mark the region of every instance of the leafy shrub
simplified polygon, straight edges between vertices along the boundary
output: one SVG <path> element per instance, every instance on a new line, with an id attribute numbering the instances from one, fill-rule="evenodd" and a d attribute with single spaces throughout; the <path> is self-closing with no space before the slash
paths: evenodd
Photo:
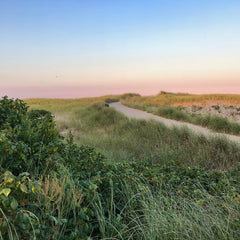
<path id="1" fill-rule="evenodd" d="M 6 171 L 1 178 L 0 191 L 0 206 L 1 210 L 0 217 L 0 230 L 3 238 L 6 239 L 10 232 L 13 236 L 16 235 L 21 239 L 28 238 L 26 239 L 31 239 L 30 236 L 35 235 L 34 229 L 39 225 L 39 221 L 35 214 L 26 209 L 32 204 L 31 202 L 37 192 L 39 188 L 39 182 L 35 181 L 31 181 L 29 173 L 25 172 L 21 173 L 16 178 L 10 171 Z"/>
<path id="2" fill-rule="evenodd" d="M 12 99 L 8 99 L 7 95 L 6 97 L 5 95 L 0 102 L 0 129 L 4 129 L 6 123 L 7 124 L 11 126 L 12 128 L 21 123 L 21 121 L 23 117 L 26 113 L 28 108 L 24 102 L 22 100 L 18 99 L 14 100 Z"/>
<path id="3" fill-rule="evenodd" d="M 44 110 L 30 110 L 28 113 L 28 117 L 32 120 L 34 120 L 42 118 L 47 116 L 51 116 L 51 112 Z"/>
<path id="4" fill-rule="evenodd" d="M 9 170 L 13 172 L 13 174 L 18 174 L 23 171 L 35 172 L 39 171 L 39 173 L 45 171 L 48 167 L 49 171 L 52 167 L 53 169 L 57 159 L 55 153 L 62 143 L 61 142 L 59 133 L 56 130 L 54 121 L 51 115 L 47 115 L 39 119 L 29 119 L 23 115 L 16 126 L 11 127 L 12 118 L 5 120 L 6 125 L 5 129 L 1 130 L 0 135 L 0 159 L 1 167 Z"/>
<path id="5" fill-rule="evenodd" d="M 109 161 L 100 153 L 88 146 L 79 146 L 74 143 L 72 134 L 65 142 L 56 130 L 53 118 L 48 112 L 36 111 L 27 113 L 27 111 L 20 114 L 16 112 L 16 116 L 6 117 L 0 132 L 0 154 L 1 166 L 0 189 L 0 239 L 35 239 L 46 240 L 57 239 L 61 240 L 96 239 L 197 239 L 196 232 L 201 234 L 206 239 L 235 239 L 239 236 L 240 198 L 238 186 L 240 173 L 239 165 L 228 172 L 218 171 L 210 171 L 197 167 L 186 167 L 180 162 L 169 162 L 161 165 L 130 161 L 121 163 Z M 85 117 L 102 126 L 108 126 L 120 120 L 117 112 L 99 104 L 91 107 L 94 111 L 87 109 Z M 184 143 L 191 138 L 187 131 L 183 134 L 179 133 L 175 135 Z M 227 145 L 220 141 L 216 144 L 216 149 L 227 148 Z M 147 124 L 143 121 L 139 121 L 139 130 Z M 230 147 L 226 151 L 232 152 Z"/>

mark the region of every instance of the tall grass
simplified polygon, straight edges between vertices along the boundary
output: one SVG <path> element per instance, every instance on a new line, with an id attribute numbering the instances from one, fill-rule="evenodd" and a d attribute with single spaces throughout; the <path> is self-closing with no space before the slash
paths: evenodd
<path id="1" fill-rule="evenodd" d="M 105 107 L 104 104 L 98 103 L 91 106 L 91 102 L 85 107 L 80 106 L 70 113 L 68 107 L 62 113 L 64 117 L 67 112 L 69 114 L 66 120 L 62 119 L 58 126 L 60 130 L 72 130 L 75 139 L 78 143 L 92 146 L 103 153 L 110 159 L 114 161 L 124 161 L 133 160 L 156 164 L 166 164 L 170 161 L 175 161 L 187 166 L 198 166 L 213 169 L 225 169 L 229 168 L 240 159 L 240 148 L 235 144 L 231 144 L 225 139 L 208 139 L 203 136 L 199 136 L 192 134 L 189 130 L 184 128 L 180 129 L 176 128 L 169 129 L 162 124 L 154 121 L 149 121 L 129 119 L 122 114 L 111 108 Z"/>
<path id="2" fill-rule="evenodd" d="M 160 192 L 158 197 L 153 196 L 149 191 L 148 195 L 143 197 L 142 202 L 142 206 L 144 219 L 144 223 L 137 221 L 139 239 L 196 239 L 237 239 L 240 233 L 238 227 L 238 222 L 234 215 L 235 215 L 234 211 L 238 211 L 239 207 L 234 201 L 224 201 L 205 194 L 202 196 L 204 199 L 204 207 L 195 200 L 181 198 L 171 199 L 163 196 L 164 193 Z"/>
<path id="3" fill-rule="evenodd" d="M 122 182 L 120 189 L 122 197 L 121 202 L 122 207 L 120 212 L 118 208 L 119 202 L 115 202 L 116 196 L 113 194 L 117 192 L 112 185 L 111 189 L 112 195 L 106 200 L 109 204 L 107 210 L 103 204 L 101 197 L 97 194 L 93 202 L 97 216 L 97 220 L 101 227 L 101 239 L 142 239 L 146 240 L 175 239 L 189 240 L 196 239 L 238 239 L 240 232 L 239 227 L 240 227 L 238 219 L 239 215 L 239 203 L 229 198 L 225 199 L 210 195 L 202 187 L 202 191 L 198 190 L 193 191 L 199 196 L 176 196 L 176 194 L 164 189 L 164 187 L 159 187 L 157 191 L 152 191 L 147 184 L 139 183 L 132 185 Z M 201 184 L 197 185 L 201 190 Z"/>
<path id="4" fill-rule="evenodd" d="M 213 138 L 209 139 L 201 135 L 196 135 L 185 128 L 168 128 L 160 122 L 129 119 L 122 114 L 101 104 L 102 98 L 89 101 L 72 100 L 65 105 L 57 101 L 51 105 L 51 101 L 42 105 L 40 101 L 41 108 L 48 110 L 52 109 L 57 116 L 62 117 L 58 122 L 58 129 L 63 130 L 71 130 L 78 144 L 85 144 L 93 146 L 104 154 L 111 161 L 124 163 L 120 167 L 112 165 L 114 171 L 99 169 L 96 178 L 101 184 L 94 189 L 89 190 L 91 194 L 90 204 L 86 207 L 92 210 L 89 214 L 94 220 L 93 226 L 98 225 L 100 230 L 96 233 L 92 231 L 90 239 L 138 239 L 148 240 L 169 239 L 238 239 L 240 235 L 240 209 L 238 189 L 239 177 L 239 169 L 231 170 L 233 166 L 238 164 L 240 157 L 240 144 L 232 143 L 222 138 Z M 39 195 L 62 199 L 57 206 L 51 201 L 43 206 L 43 211 L 62 213 L 57 220 L 68 219 L 69 209 L 73 210 L 76 205 L 81 203 L 81 199 L 85 197 L 81 192 L 76 180 L 72 179 L 71 172 L 63 168 L 59 176 L 52 176 L 45 180 L 51 191 L 47 191 L 43 181 L 43 188 Z M 65 231 L 64 222 L 59 228 L 55 237 L 61 239 L 61 230 Z M 130 162 L 135 159 L 136 167 L 123 167 L 125 162 Z M 123 178 L 122 172 L 126 173 L 127 178 Z M 105 162 L 102 166 L 106 167 L 109 162 Z M 229 170 L 216 172 L 213 170 Z"/>
<path id="5" fill-rule="evenodd" d="M 154 121 L 149 121 L 129 119 L 113 109 L 105 108 L 97 108 L 94 106 L 82 115 L 86 117 L 84 126 L 83 122 L 79 129 L 76 124 L 77 129 L 76 134 L 76 140 L 81 144 L 90 144 L 106 154 L 111 159 L 118 161 L 125 161 L 132 159 L 139 161 L 166 164 L 169 160 L 182 163 L 184 165 L 196 165 L 209 168 L 229 168 L 233 163 L 238 161 L 240 156 L 240 148 L 235 144 L 231 144 L 225 139 L 208 139 L 200 135 L 195 135 L 185 128 L 175 128 L 169 129 L 162 124 Z M 80 135 L 81 129 L 85 129 L 87 134 Z M 94 117 L 95 125 L 88 126 L 91 121 Z"/>
<path id="6" fill-rule="evenodd" d="M 124 104 L 128 106 L 149 112 L 163 117 L 191 123 L 203 126 L 213 130 L 217 132 L 227 133 L 231 134 L 240 135 L 240 125 L 236 122 L 231 121 L 226 118 L 215 115 L 210 115 L 192 114 L 185 112 L 182 107 L 166 106 L 153 107 L 140 104 L 135 104 L 125 101 L 123 101 Z"/>

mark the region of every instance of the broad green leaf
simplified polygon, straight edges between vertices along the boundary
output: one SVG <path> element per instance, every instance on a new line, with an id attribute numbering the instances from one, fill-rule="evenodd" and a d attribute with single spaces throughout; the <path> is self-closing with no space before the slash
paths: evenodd
<path id="1" fill-rule="evenodd" d="M 13 210 L 16 210 L 18 206 L 18 203 L 16 199 L 14 198 L 13 198 L 10 205 Z"/>
<path id="2" fill-rule="evenodd" d="M 19 173 L 19 177 L 25 176 L 29 177 L 30 175 L 28 172 L 24 172 L 20 174 Z"/>
<path id="3" fill-rule="evenodd" d="M 6 171 L 4 174 L 4 182 L 9 183 L 10 183 L 14 182 L 16 178 L 10 171 Z"/>
<path id="4" fill-rule="evenodd" d="M 92 184 L 89 186 L 89 190 L 95 190 L 99 187 L 95 184 Z"/>
<path id="5" fill-rule="evenodd" d="M 9 188 L 5 188 L 1 190 L 0 195 L 3 194 L 7 197 L 8 197 L 9 193 L 10 195 L 11 189 Z"/>
<path id="6" fill-rule="evenodd" d="M 28 190 L 26 185 L 22 184 L 20 184 L 20 188 L 22 192 L 27 193 L 28 193 Z"/>
<path id="7" fill-rule="evenodd" d="M 40 183 L 38 182 L 36 182 L 32 184 L 31 189 L 33 193 L 36 193 L 40 188 Z"/>

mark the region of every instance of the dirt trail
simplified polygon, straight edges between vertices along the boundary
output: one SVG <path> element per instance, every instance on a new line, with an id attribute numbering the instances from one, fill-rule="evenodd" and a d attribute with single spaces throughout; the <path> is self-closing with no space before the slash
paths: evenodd
<path id="1" fill-rule="evenodd" d="M 148 120 L 154 120 L 159 121 L 163 123 L 167 126 L 170 127 L 175 127 L 173 126 L 180 127 L 187 127 L 195 133 L 200 134 L 202 134 L 208 137 L 212 137 L 216 136 L 225 137 L 230 140 L 236 142 L 240 144 L 240 137 L 228 134 L 214 132 L 209 129 L 199 126 L 190 123 L 182 122 L 170 119 L 168 119 L 149 113 L 136 109 L 124 106 L 119 102 L 114 102 L 116 103 L 111 103 L 110 106 L 123 113 L 128 117 L 131 118 L 143 119 Z"/>

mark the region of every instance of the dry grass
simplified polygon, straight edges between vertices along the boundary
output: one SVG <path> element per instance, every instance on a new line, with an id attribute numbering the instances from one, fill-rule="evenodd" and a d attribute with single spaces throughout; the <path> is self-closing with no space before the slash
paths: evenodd
<path id="1" fill-rule="evenodd" d="M 118 98 L 121 96 L 115 95 L 106 95 L 108 96 L 104 96 L 92 98 L 86 98 L 66 99 L 52 99 L 40 98 L 28 99 L 24 100 L 30 107 L 32 109 L 44 109 L 50 111 L 54 113 L 59 113 L 64 112 L 64 113 L 68 112 L 72 112 L 76 111 L 80 108 L 88 106 L 94 103 L 101 102 L 102 102 L 106 99 L 111 98 Z"/>
<path id="2" fill-rule="evenodd" d="M 145 97 L 137 96 L 130 98 L 124 100 L 126 101 L 137 104 L 144 104 L 150 106 L 150 105 L 157 106 L 163 105 L 174 106 L 194 106 L 192 105 L 201 106 L 223 105 L 229 105 L 240 106 L 240 95 L 234 94 L 206 94 L 200 95 L 180 93 L 170 93 L 162 92 L 157 95 L 153 96 L 149 96 Z"/>

